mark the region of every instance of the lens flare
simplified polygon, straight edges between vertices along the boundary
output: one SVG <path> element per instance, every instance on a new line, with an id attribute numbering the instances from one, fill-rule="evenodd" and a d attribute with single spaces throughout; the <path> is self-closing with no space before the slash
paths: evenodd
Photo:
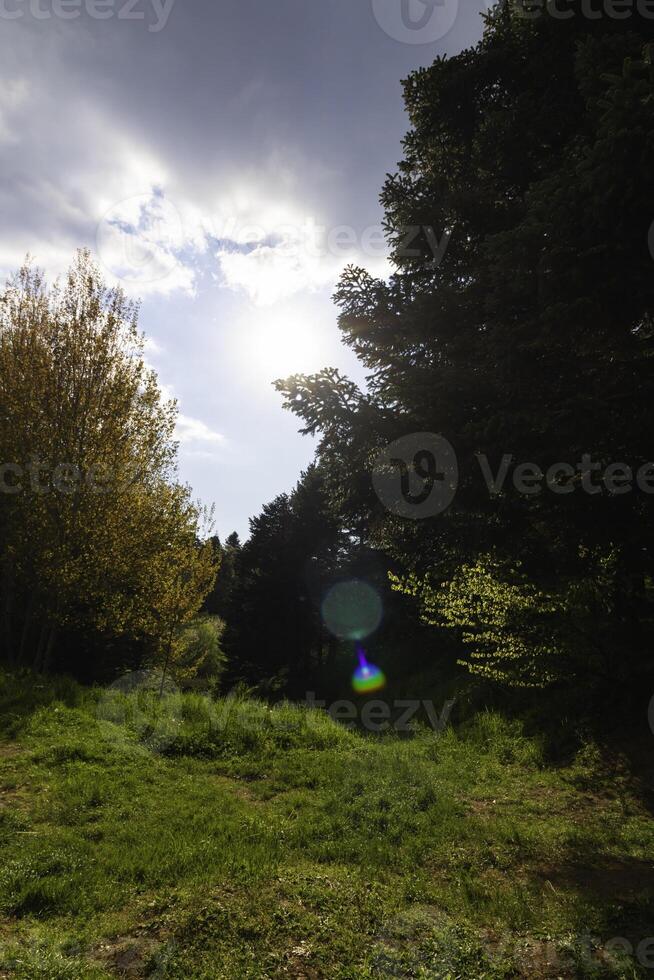
<path id="1" fill-rule="evenodd" d="M 381 598 L 375 589 L 367 582 L 357 579 L 337 583 L 329 590 L 322 604 L 322 618 L 328 630 L 339 639 L 360 642 L 378 629 L 382 619 L 383 611 Z"/>
<path id="2" fill-rule="evenodd" d="M 386 679 L 381 669 L 367 661 L 364 650 L 361 646 L 357 645 L 357 652 L 359 660 L 359 666 L 355 671 L 352 678 L 352 685 L 355 692 L 360 693 L 371 693 L 382 689 L 385 685 Z"/>

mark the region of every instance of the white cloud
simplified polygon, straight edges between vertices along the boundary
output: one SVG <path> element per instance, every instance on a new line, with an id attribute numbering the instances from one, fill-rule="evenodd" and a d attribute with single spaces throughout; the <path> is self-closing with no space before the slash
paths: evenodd
<path id="1" fill-rule="evenodd" d="M 275 245 L 260 244 L 247 253 L 230 251 L 226 249 L 218 251 L 217 256 L 223 276 L 223 282 L 229 289 L 242 290 L 258 305 L 268 306 L 302 291 L 314 291 L 334 281 L 342 264 L 336 268 L 332 262 L 307 254 L 301 242 L 288 239 Z"/>
<path id="2" fill-rule="evenodd" d="M 182 445 L 186 446 L 190 444 L 205 443 L 214 444 L 224 444 L 225 440 L 224 435 L 213 430 L 202 421 L 198 419 L 182 414 L 178 415 L 175 437 Z"/>
<path id="3" fill-rule="evenodd" d="M 0 190 L 0 209 L 4 217 L 0 231 L 0 276 L 5 277 L 21 265 L 28 252 L 51 278 L 64 274 L 77 247 L 90 246 L 104 267 L 108 281 L 122 285 L 131 295 L 169 294 L 175 291 L 193 292 L 195 279 L 193 255 L 182 254 L 189 243 L 179 214 L 164 191 L 171 180 L 170 170 L 142 139 L 125 127 L 124 122 L 99 101 L 91 101 L 64 66 L 67 46 L 54 42 L 38 60 L 35 56 L 34 37 L 14 24 L 13 45 L 0 70 L 0 143 L 5 181 Z M 15 67 L 30 63 L 29 86 Z"/>
<path id="4" fill-rule="evenodd" d="M 18 124 L 20 120 L 18 112 L 27 100 L 29 90 L 27 82 L 24 78 L 6 78 L 0 88 L 0 144 L 14 144 L 19 142 Z"/>
<path id="5" fill-rule="evenodd" d="M 144 340 L 144 352 L 146 356 L 151 355 L 157 356 L 164 353 L 164 349 L 154 338 L 147 336 Z"/>
<path id="6" fill-rule="evenodd" d="M 187 244 L 179 212 L 158 188 L 150 193 L 132 196 L 111 206 L 99 222 L 97 234 L 97 252 L 104 265 L 113 277 L 132 292 L 136 291 L 141 295 L 150 292 L 168 293 L 176 290 L 193 291 L 195 277 L 193 269 L 181 259 L 180 254 Z"/>
<path id="7" fill-rule="evenodd" d="M 202 420 L 186 414 L 179 412 L 177 417 L 174 435 L 185 455 L 195 455 L 214 456 L 216 446 L 227 447 L 227 439 L 223 434 L 213 429 Z M 172 386 L 159 379 L 159 387 L 163 401 L 179 401 Z M 146 340 L 146 352 L 161 353 L 163 349 L 154 341 Z M 151 368 L 150 364 L 146 365 Z"/>
<path id="8" fill-rule="evenodd" d="M 218 243 L 214 253 L 218 260 L 223 283 L 227 288 L 244 291 L 257 306 L 269 306 L 301 292 L 312 292 L 335 284 L 345 266 L 351 263 L 365 267 L 374 275 L 385 276 L 391 272 L 382 228 L 366 229 L 360 233 L 352 226 L 331 226 L 291 210 L 250 207 L 250 215 L 241 216 L 244 209 L 217 223 L 213 236 Z"/>
<path id="9" fill-rule="evenodd" d="M 297 176 L 282 155 L 273 161 L 262 161 L 260 172 L 247 171 L 227 182 L 224 177 L 214 190 L 207 181 L 199 186 L 165 151 L 157 152 L 140 131 L 129 128 L 122 113 L 99 100 L 91 101 L 66 68 L 67 47 L 54 44 L 36 68 L 31 40 L 18 32 L 15 36 L 14 65 L 30 60 L 30 86 L 9 63 L 0 70 L 0 143 L 5 171 L 14 176 L 10 192 L 0 187 L 0 209 L 4 215 L 0 233 L 0 276 L 16 269 L 29 252 L 52 278 L 65 272 L 77 247 L 91 246 L 110 283 L 119 284 L 133 297 L 169 296 L 175 292 L 195 296 L 200 270 L 217 272 L 220 285 L 245 295 L 258 306 L 269 306 L 289 297 L 333 286 L 345 264 L 352 262 L 369 266 L 371 257 L 364 255 L 356 236 L 351 248 L 329 248 L 328 222 L 306 218 L 307 201 L 298 201 Z M 65 105 L 68 124 L 61 126 L 61 105 Z"/>

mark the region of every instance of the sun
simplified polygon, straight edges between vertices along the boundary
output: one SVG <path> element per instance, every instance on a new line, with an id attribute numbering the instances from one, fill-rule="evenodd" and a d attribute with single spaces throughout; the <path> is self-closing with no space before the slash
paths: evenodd
<path id="1" fill-rule="evenodd" d="M 254 318 L 241 329 L 241 350 L 247 360 L 248 370 L 262 380 L 270 381 L 296 373 L 316 372 L 326 363 L 328 347 L 325 329 L 308 313 L 304 315 L 296 310 L 281 312 L 281 311 L 258 310 Z"/>

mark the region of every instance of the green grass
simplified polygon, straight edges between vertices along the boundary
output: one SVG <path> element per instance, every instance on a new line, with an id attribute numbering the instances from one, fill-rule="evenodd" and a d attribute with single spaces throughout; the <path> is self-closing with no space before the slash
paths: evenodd
<path id="1" fill-rule="evenodd" d="M 287 704 L 272 709 L 258 701 L 229 699 L 214 703 L 198 695 L 119 694 L 81 688 L 69 681 L 7 676 L 2 679 L 0 763 L 0 976 L 56 980 L 126 976 L 160 978 L 370 978 L 633 977 L 650 975 L 634 955 L 622 955 L 612 938 L 623 937 L 635 947 L 654 932 L 654 826 L 623 760 L 608 768 L 596 746 L 588 745 L 565 767 L 547 768 L 539 742 L 525 737 L 518 723 L 484 712 L 460 732 L 417 730 L 411 738 L 363 735 L 335 725 L 326 714 Z"/>

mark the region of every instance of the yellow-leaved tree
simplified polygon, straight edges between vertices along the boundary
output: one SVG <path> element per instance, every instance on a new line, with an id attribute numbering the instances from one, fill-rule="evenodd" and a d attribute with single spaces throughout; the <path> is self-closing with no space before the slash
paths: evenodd
<path id="1" fill-rule="evenodd" d="M 216 571 L 210 546 L 201 544 L 203 511 L 177 479 L 176 404 L 163 398 L 155 374 L 144 361 L 144 339 L 138 328 L 138 308 L 120 288 L 107 286 L 87 251 L 79 251 L 64 281 L 49 287 L 42 274 L 28 262 L 8 283 L 0 301 L 0 591 L 1 651 L 6 660 L 45 669 L 52 663 L 58 631 L 65 628 L 133 638 L 160 655 L 169 631 L 194 615 L 213 583 Z M 184 589 L 179 588 L 180 570 L 184 570 Z"/>

